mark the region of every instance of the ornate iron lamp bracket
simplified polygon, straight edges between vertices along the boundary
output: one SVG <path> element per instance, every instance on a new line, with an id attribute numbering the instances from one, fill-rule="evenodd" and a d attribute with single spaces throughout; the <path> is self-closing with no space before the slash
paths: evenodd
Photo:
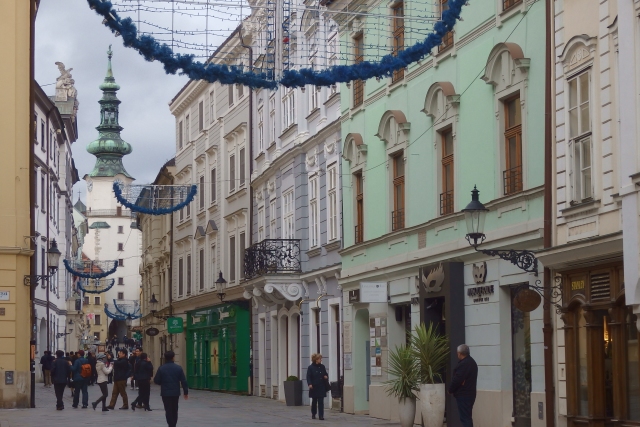
<path id="1" fill-rule="evenodd" d="M 533 252 L 525 250 L 495 250 L 487 249 L 489 250 L 478 249 L 474 246 L 475 250 L 489 256 L 497 256 L 504 260 L 508 261 L 525 271 L 532 273 L 536 276 L 538 275 L 538 261 Z"/>
<path id="2" fill-rule="evenodd" d="M 556 276 L 553 280 L 554 284 L 550 286 L 550 297 L 546 298 L 544 294 L 544 286 L 542 286 L 542 281 L 538 279 L 533 285 L 529 284 L 529 288 L 537 292 L 542 298 L 545 302 L 550 304 L 555 307 L 556 313 L 560 315 L 562 307 L 560 303 L 562 300 L 562 276 Z"/>

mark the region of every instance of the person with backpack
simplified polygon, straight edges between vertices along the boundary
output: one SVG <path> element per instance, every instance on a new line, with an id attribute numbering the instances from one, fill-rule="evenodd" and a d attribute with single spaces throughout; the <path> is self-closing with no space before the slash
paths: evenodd
<path id="1" fill-rule="evenodd" d="M 64 410 L 63 396 L 64 390 L 67 384 L 68 378 L 71 371 L 71 362 L 64 357 L 64 353 L 61 349 L 56 352 L 56 359 L 53 361 L 51 369 L 51 375 L 56 397 L 56 410 Z"/>
<path id="2" fill-rule="evenodd" d="M 88 390 L 87 388 L 89 380 L 92 375 L 92 368 L 87 358 L 84 357 L 84 350 L 80 350 L 76 353 L 79 357 L 73 364 L 72 368 L 74 385 L 73 408 L 77 408 L 79 402 L 80 392 L 82 392 L 82 409 L 87 409 L 89 400 L 88 397 Z"/>
<path id="3" fill-rule="evenodd" d="M 127 380 L 130 376 L 130 365 L 127 357 L 127 353 L 125 349 L 120 349 L 118 352 L 118 358 L 114 363 L 114 383 L 111 400 L 108 409 L 113 410 L 116 402 L 119 395 L 122 396 L 123 405 L 120 409 L 124 410 L 129 409 L 128 400 L 126 389 Z"/>

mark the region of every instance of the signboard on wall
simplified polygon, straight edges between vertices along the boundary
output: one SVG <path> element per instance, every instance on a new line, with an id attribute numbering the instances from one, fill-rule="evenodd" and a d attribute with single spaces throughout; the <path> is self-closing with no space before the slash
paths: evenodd
<path id="1" fill-rule="evenodd" d="M 387 284 L 386 282 L 360 282 L 360 302 L 367 303 L 385 303 L 388 301 Z"/>
<path id="2" fill-rule="evenodd" d="M 168 319 L 167 320 L 167 330 L 169 334 L 173 334 L 182 333 L 183 331 L 183 319 L 180 317 L 172 317 Z"/>

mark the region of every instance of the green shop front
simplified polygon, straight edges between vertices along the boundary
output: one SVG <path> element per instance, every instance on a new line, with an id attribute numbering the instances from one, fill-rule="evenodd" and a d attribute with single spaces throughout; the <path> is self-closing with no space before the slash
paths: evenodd
<path id="1" fill-rule="evenodd" d="M 248 305 L 240 303 L 223 304 L 187 312 L 186 340 L 187 344 L 187 378 L 191 388 L 221 391 L 248 392 L 250 375 L 250 314 Z"/>

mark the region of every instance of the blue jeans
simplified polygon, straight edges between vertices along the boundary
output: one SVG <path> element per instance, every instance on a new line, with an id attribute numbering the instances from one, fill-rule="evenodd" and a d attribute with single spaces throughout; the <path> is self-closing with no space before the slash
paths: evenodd
<path id="1" fill-rule="evenodd" d="M 475 400 L 475 397 L 462 396 L 460 397 L 456 397 L 456 400 L 461 423 L 463 427 L 473 427 L 472 411 Z"/>
<path id="2" fill-rule="evenodd" d="M 316 417 L 315 416 L 317 412 L 320 419 L 324 418 L 324 398 L 312 398 L 312 403 L 311 408 L 312 416 Z"/>
<path id="3" fill-rule="evenodd" d="M 82 392 L 82 406 L 88 406 L 88 388 L 87 390 L 88 382 L 86 378 L 82 380 L 74 380 L 74 386 L 73 407 L 77 407 L 79 402 L 80 392 Z"/>

